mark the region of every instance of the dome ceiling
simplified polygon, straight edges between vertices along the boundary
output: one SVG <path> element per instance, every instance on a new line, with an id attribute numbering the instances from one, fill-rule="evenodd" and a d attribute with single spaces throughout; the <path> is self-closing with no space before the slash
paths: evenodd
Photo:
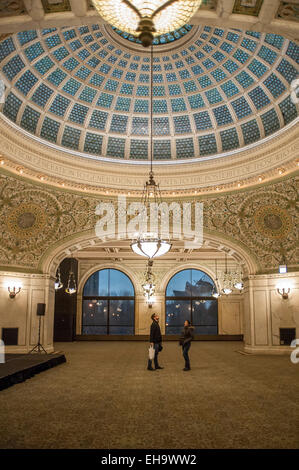
<path id="1" fill-rule="evenodd" d="M 19 128 L 51 145 L 55 145 L 74 154 L 78 152 L 94 158 L 124 159 L 141 162 L 149 159 L 150 61 L 149 51 L 110 27 L 95 24 L 91 26 L 56 28 L 38 31 L 26 31 L 9 36 L 0 43 L 0 70 L 6 86 L 6 99 L 2 109 L 2 114 Z M 217 156 L 252 145 L 266 137 L 275 135 L 278 131 L 295 120 L 298 114 L 298 107 L 290 99 L 290 84 L 298 75 L 299 48 L 296 44 L 278 35 L 209 27 L 188 27 L 172 39 L 159 40 L 154 48 L 153 91 L 153 107 L 154 159 L 158 161 L 176 161 Z"/>

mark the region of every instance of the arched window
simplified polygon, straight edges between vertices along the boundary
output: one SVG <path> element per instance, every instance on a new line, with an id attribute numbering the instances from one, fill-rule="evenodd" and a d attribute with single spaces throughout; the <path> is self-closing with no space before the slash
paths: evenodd
<path id="1" fill-rule="evenodd" d="M 118 335 L 122 334 L 127 335 L 134 335 L 134 300 L 135 294 L 133 284 L 127 275 L 120 271 L 115 269 L 103 269 L 91 275 L 85 284 L 83 292 L 82 334 L 97 335 Z"/>
<path id="2" fill-rule="evenodd" d="M 166 290 L 166 334 L 181 334 L 185 320 L 190 320 L 195 328 L 195 334 L 218 334 L 218 301 L 212 295 L 215 285 L 212 279 L 205 272 L 195 269 L 185 269 L 175 274 L 168 283 Z"/>

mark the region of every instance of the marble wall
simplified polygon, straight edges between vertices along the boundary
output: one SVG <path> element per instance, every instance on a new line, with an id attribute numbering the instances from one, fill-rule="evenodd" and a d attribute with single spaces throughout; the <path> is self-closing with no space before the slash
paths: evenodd
<path id="1" fill-rule="evenodd" d="M 245 284 L 244 301 L 244 309 L 245 351 L 252 353 L 268 353 L 289 354 L 291 348 L 286 346 L 280 345 L 280 328 L 296 328 L 296 336 L 298 339 L 299 331 L 299 272 L 283 274 L 279 274 L 250 276 Z M 276 291 L 278 286 L 289 286 L 290 288 L 288 299 L 283 299 L 281 295 Z"/>

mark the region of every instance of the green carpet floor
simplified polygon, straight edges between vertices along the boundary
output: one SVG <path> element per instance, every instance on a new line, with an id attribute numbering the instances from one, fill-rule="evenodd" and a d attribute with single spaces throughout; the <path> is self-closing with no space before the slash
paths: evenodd
<path id="1" fill-rule="evenodd" d="M 0 448 L 79 448 L 121 449 L 142 448 L 148 449 L 165 448 L 299 448 L 299 366 L 291 363 L 289 356 L 249 356 L 238 354 L 243 344 L 236 342 L 193 342 L 190 352 L 192 370 L 187 373 L 182 371 L 183 361 L 180 348 L 173 342 L 165 343 L 160 362 L 166 369 L 153 372 L 146 371 L 147 343 L 137 342 L 83 342 L 79 343 L 57 343 L 54 348 L 65 353 L 68 362 L 0 392 Z"/>

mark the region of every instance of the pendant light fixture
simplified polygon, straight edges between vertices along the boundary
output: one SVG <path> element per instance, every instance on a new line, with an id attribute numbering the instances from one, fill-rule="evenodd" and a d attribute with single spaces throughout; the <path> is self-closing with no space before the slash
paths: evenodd
<path id="1" fill-rule="evenodd" d="M 67 288 L 66 286 L 65 292 L 71 295 L 77 292 L 76 280 L 75 279 L 74 273 L 71 271 L 70 270 L 68 281 Z"/>
<path id="2" fill-rule="evenodd" d="M 236 270 L 234 284 L 233 283 L 234 288 L 240 291 L 240 294 L 244 288 L 243 279 L 242 281 L 243 275 L 243 274 L 241 270 L 237 268 Z"/>
<path id="3" fill-rule="evenodd" d="M 228 273 L 227 268 L 227 253 L 225 253 L 225 271 L 223 281 L 223 287 L 222 292 L 226 295 L 228 295 L 232 293 L 231 282 L 230 274 Z"/>
<path id="4" fill-rule="evenodd" d="M 144 295 L 150 307 L 152 306 L 152 298 L 155 292 L 155 277 L 153 273 L 152 272 L 153 261 L 152 260 L 148 260 L 147 268 L 146 269 L 144 278 L 144 282 L 142 286 L 143 287 Z"/>
<path id="5" fill-rule="evenodd" d="M 77 286 L 74 272 L 72 268 L 73 266 L 73 259 L 71 259 L 71 269 L 69 273 L 68 282 L 65 291 L 67 294 L 71 295 L 77 292 Z"/>
<path id="6" fill-rule="evenodd" d="M 213 287 L 212 296 L 217 299 L 217 298 L 221 297 L 221 293 L 217 290 L 217 286 L 216 283 L 218 282 L 217 271 L 217 261 L 215 258 L 215 272 L 216 276 L 215 281 L 215 285 Z"/>
<path id="7" fill-rule="evenodd" d="M 55 289 L 56 291 L 61 289 L 63 286 L 63 284 L 61 280 L 60 266 L 58 266 L 56 274 L 55 284 L 53 285 L 55 285 Z"/>
<path id="8" fill-rule="evenodd" d="M 161 235 L 161 221 L 158 217 L 157 232 L 153 232 L 139 233 L 136 239 L 131 243 L 131 249 L 137 254 L 149 258 L 149 259 L 156 258 L 165 254 L 169 251 L 172 246 L 169 239 L 163 239 Z M 158 184 L 155 182 L 153 170 L 153 46 L 151 46 L 151 76 L 150 99 L 150 166 L 149 179 L 145 184 L 141 203 L 145 206 L 146 214 L 150 214 L 150 209 L 151 201 L 157 205 L 161 205 L 162 201 L 161 192 Z"/>
<path id="9" fill-rule="evenodd" d="M 152 43 L 153 37 L 173 31 L 185 25 L 196 12 L 201 4 L 202 0 L 105 0 L 92 0 L 93 5 L 101 17 L 110 24 L 118 29 L 136 36 L 138 36 L 144 47 L 149 47 Z"/>

